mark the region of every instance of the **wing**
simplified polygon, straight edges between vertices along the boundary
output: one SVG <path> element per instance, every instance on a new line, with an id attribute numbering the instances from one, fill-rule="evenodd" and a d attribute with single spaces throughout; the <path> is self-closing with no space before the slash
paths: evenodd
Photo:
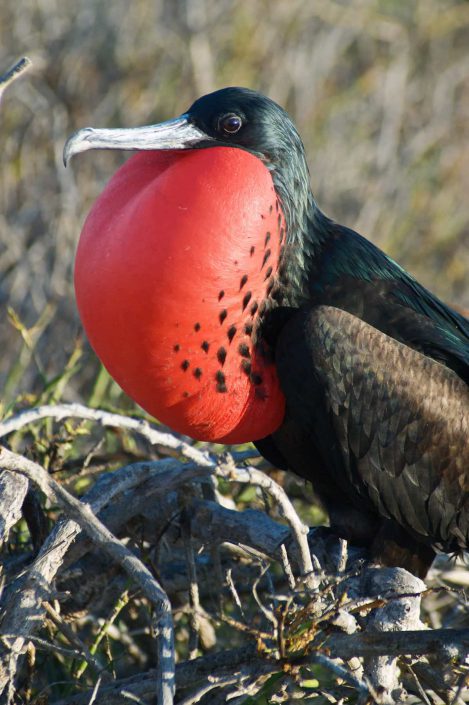
<path id="1" fill-rule="evenodd" d="M 447 551 L 469 547 L 469 388 L 452 370 L 387 335 L 347 312 L 330 306 L 320 306 L 296 314 L 283 330 L 277 344 L 277 363 L 281 384 L 287 398 L 286 436 L 284 431 L 274 437 L 284 457 L 294 459 L 291 468 L 303 475 L 308 474 L 305 458 L 305 438 L 308 442 L 312 473 L 309 477 L 330 506 L 336 492 L 342 500 L 345 495 L 355 507 L 391 520 L 417 539 Z M 300 462 L 295 462 L 294 443 L 288 449 L 288 435 L 303 444 Z"/>
<path id="2" fill-rule="evenodd" d="M 317 269 L 313 274 L 311 285 L 311 296 L 316 304 L 333 306 L 347 311 L 394 338 L 453 369 L 469 385 L 469 320 L 450 308 L 417 282 L 412 276 L 365 238 L 343 226 L 334 225 Z"/>

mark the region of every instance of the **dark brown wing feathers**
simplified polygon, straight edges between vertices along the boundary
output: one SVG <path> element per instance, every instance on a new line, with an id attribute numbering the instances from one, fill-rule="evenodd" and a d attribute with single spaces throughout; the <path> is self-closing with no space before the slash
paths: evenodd
<path id="1" fill-rule="evenodd" d="M 390 337 L 345 311 L 322 305 L 310 311 L 298 313 L 281 334 L 277 349 L 277 362 L 281 380 L 287 399 L 287 426 L 289 414 L 300 429 L 301 443 L 311 443 L 310 456 L 319 455 L 321 460 L 309 477 L 318 487 L 329 509 L 334 505 L 334 493 L 339 486 L 349 496 L 356 509 L 391 520 L 417 540 L 447 551 L 467 548 L 469 544 L 469 388 L 452 370 Z M 306 477 L 308 470 L 304 465 L 293 469 Z M 332 460 L 329 451 L 337 441 L 339 447 Z M 284 441 L 280 433 L 279 446 L 285 457 Z"/>

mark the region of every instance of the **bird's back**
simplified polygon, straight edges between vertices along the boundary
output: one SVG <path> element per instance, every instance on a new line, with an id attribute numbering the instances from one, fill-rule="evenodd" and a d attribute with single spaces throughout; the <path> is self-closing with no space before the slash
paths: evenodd
<path id="1" fill-rule="evenodd" d="M 349 312 L 390 336 L 452 369 L 469 385 L 469 320 L 445 304 L 416 280 L 398 264 L 370 242 L 350 229 L 331 223 L 330 234 L 317 262 L 314 277 L 310 281 L 310 303 L 332 305 Z"/>

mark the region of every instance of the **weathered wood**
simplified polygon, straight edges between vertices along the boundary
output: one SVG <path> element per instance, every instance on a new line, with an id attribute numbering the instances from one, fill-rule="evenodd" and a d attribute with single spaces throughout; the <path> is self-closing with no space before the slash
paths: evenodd
<path id="1" fill-rule="evenodd" d="M 469 628 L 467 629 L 450 629 L 395 631 L 358 633 L 354 635 L 340 634 L 331 634 L 324 643 L 324 648 L 330 651 L 331 655 L 347 659 L 353 656 L 368 657 L 383 656 L 398 657 L 406 655 L 411 656 L 417 656 L 433 654 L 447 659 L 450 654 L 463 660 L 469 655 Z"/>
<path id="2" fill-rule="evenodd" d="M 394 632 L 345 634 L 331 634 L 321 648 L 332 658 L 348 659 L 354 656 L 365 657 L 410 655 L 415 656 L 429 654 L 447 656 L 448 648 L 462 657 L 469 652 L 469 629 L 450 630 L 444 629 L 431 631 Z M 176 665 L 176 688 L 188 688 L 204 681 L 208 675 L 225 672 L 228 668 L 233 672 L 243 664 L 256 660 L 262 662 L 262 657 L 257 652 L 256 646 L 252 644 L 244 647 L 202 657 Z M 154 690 L 155 670 L 151 670 L 143 674 L 120 680 L 102 687 L 95 702 L 96 705 L 120 705 L 122 701 L 122 693 L 126 692 L 150 704 Z M 92 691 L 54 701 L 53 705 L 87 705 Z M 296 662 L 309 662 L 308 658 L 302 658 Z M 271 663 L 273 672 L 275 672 L 275 663 Z M 278 663 L 277 670 L 282 667 Z"/>
<path id="3" fill-rule="evenodd" d="M 362 594 L 368 594 L 375 599 L 378 595 L 391 597 L 384 600 L 383 606 L 372 611 L 368 616 L 366 628 L 369 633 L 404 632 L 425 629 L 425 625 L 420 621 L 420 612 L 421 594 L 426 588 L 425 583 L 402 568 L 386 568 L 376 569 L 370 568 L 364 573 L 361 588 Z M 387 654 L 375 654 L 365 657 L 364 666 L 364 675 L 376 691 L 380 693 L 380 702 L 389 704 L 403 702 L 407 694 L 400 684 L 400 675 L 396 656 Z"/>
<path id="4" fill-rule="evenodd" d="M 67 493 L 37 465 L 5 450 L 2 455 L 4 467 L 22 471 L 47 494 L 53 492 L 62 504 L 66 518 L 59 520 L 30 567 L 18 576 L 14 560 L 9 568 L 8 580 L 1 599 L 3 647 L 0 660 L 0 687 L 12 691 L 19 653 L 23 652 L 30 636 L 39 644 L 35 633 L 45 618 L 43 601 L 52 599 L 57 588 L 66 589 L 67 572 L 89 553 L 82 582 L 85 591 L 89 572 L 91 582 L 101 566 L 103 573 L 116 578 L 116 591 L 124 568 L 135 578 L 145 593 L 145 580 L 139 572 L 141 563 L 113 534 L 130 536 L 128 524 L 140 515 L 147 535 L 159 536 L 165 531 L 177 568 L 170 564 L 161 572 L 162 586 L 177 595 L 188 591 L 190 581 L 184 559 L 177 491 L 184 487 L 184 510 L 194 545 L 208 547 L 214 554 L 221 545 L 224 564 L 229 564 L 234 550 L 243 558 L 239 565 L 249 573 L 257 563 L 277 561 L 289 571 L 281 592 L 304 597 L 304 581 L 295 586 L 294 576 L 311 574 L 312 563 L 317 571 L 312 584 L 336 585 L 331 605 L 315 592 L 308 608 L 310 618 L 320 620 L 317 643 L 311 644 L 312 653 L 296 659 L 291 653 L 288 658 L 299 664 L 321 659 L 321 664 L 366 695 L 369 686 L 382 703 L 393 703 L 404 697 L 396 660 L 399 655 L 441 654 L 445 661 L 448 654 L 463 661 L 469 652 L 469 630 L 419 630 L 419 599 L 425 584 L 401 569 L 365 568 L 355 561 L 363 555 L 320 528 L 309 532 L 309 546 L 305 544 L 306 529 L 280 486 L 253 467 L 237 468 L 227 456 L 217 459 L 204 453 L 202 466 L 194 461 L 184 464 L 175 458 L 131 465 L 102 475 L 81 502 Z M 186 701 L 193 702 L 206 691 L 218 700 L 229 690 L 234 668 L 239 678 L 256 678 L 259 673 L 273 673 L 282 668 L 282 663 L 257 653 L 248 646 L 240 650 L 242 657 L 230 651 L 180 664 L 175 677 L 179 686 L 190 690 Z M 230 481 L 255 484 L 270 492 L 288 522 L 282 525 L 259 510 L 238 511 L 201 497 L 199 486 L 216 475 Z M 145 702 L 151 702 L 163 679 L 149 673 L 104 687 L 102 682 L 94 702 L 103 705 L 122 702 L 122 688 Z M 363 658 L 367 680 L 347 669 L 350 659 Z M 43 418 L 43 412 L 55 416 L 53 406 L 36 416 L 26 415 L 15 418 L 13 426 Z M 151 428 L 123 424 L 123 428 L 161 439 Z M 7 523 L 10 529 L 19 516 L 19 499 Z M 67 698 L 67 703 L 89 702 L 90 694 Z M 105 566 L 96 559 L 105 549 L 112 558 Z M 148 596 L 158 603 L 151 575 Z M 110 414 L 109 425 L 122 423 Z M 189 456 L 184 445 L 177 445 L 178 451 Z M 89 418 L 101 423 L 103 419 L 93 413 Z M 96 606 L 96 596 L 91 595 L 90 607 Z M 353 565 L 359 566 L 354 574 L 347 573 Z M 84 524 L 88 534 L 82 531 L 76 520 Z M 71 410 L 59 408 L 58 416 Z M 367 616 L 359 615 L 362 605 Z M 168 643 L 168 633 L 160 643 Z M 270 581 L 270 594 L 276 590 Z M 373 601 L 373 610 L 365 604 Z M 192 582 L 197 579 L 193 568 Z"/>
<path id="5" fill-rule="evenodd" d="M 27 478 L 5 470 L 0 470 L 0 543 L 7 540 L 10 529 L 14 526 L 21 517 L 21 508 L 25 497 L 27 493 L 29 484 Z"/>
<path id="6" fill-rule="evenodd" d="M 23 651 L 27 637 L 41 626 L 44 613 L 43 601 L 49 600 L 53 587 L 52 582 L 63 562 L 64 555 L 71 543 L 81 531 L 80 525 L 74 520 L 67 520 L 59 523 L 46 541 L 38 557 L 25 575 L 9 590 L 6 602 L 3 607 L 2 634 L 15 634 L 15 639 L 9 639 L 0 650 L 0 694 L 10 687 L 17 659 Z M 142 463 L 131 469 L 126 468 L 120 479 L 120 483 L 109 483 L 109 478 L 105 478 L 90 491 L 87 505 L 75 499 L 53 480 L 36 464 L 3 448 L 0 455 L 0 462 L 6 467 L 18 472 L 28 472 L 30 479 L 38 484 L 45 493 L 49 493 L 52 486 L 56 498 L 60 498 L 65 504 L 70 515 L 85 520 L 86 528 L 90 530 L 90 516 L 92 511 L 99 511 L 114 494 L 125 490 L 148 477 L 151 464 Z M 114 556 L 136 577 L 134 569 L 134 557 L 123 555 L 119 548 L 120 554 Z M 106 547 L 113 540 L 110 533 L 107 529 L 103 538 Z M 164 622 L 161 627 L 166 641 L 168 637 L 168 626 Z M 175 461 L 161 461 L 169 464 Z M 103 491 L 106 485 L 108 492 Z M 95 541 L 99 538 L 94 534 Z"/>
<path id="7" fill-rule="evenodd" d="M 3 92 L 29 68 L 33 65 L 31 61 L 28 57 L 21 57 L 13 66 L 0 76 L 0 100 L 1 100 Z"/>

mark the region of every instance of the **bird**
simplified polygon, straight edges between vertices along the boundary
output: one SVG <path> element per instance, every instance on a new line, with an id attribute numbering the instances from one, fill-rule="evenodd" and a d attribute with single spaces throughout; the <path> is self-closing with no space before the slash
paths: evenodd
<path id="1" fill-rule="evenodd" d="M 330 519 L 330 532 L 366 549 L 376 564 L 401 567 L 425 578 L 437 552 L 461 554 L 469 545 L 469 320 L 440 300 L 369 240 L 324 215 L 313 196 L 303 141 L 287 112 L 271 99 L 249 88 L 227 87 L 199 98 L 181 116 L 159 124 L 130 128 L 81 128 L 67 140 L 64 150 L 65 165 L 75 154 L 93 149 L 136 150 L 111 179 L 87 216 L 79 241 L 75 266 L 75 288 L 79 313 L 92 347 L 115 380 L 145 410 L 175 430 L 196 439 L 227 444 L 252 442 L 268 461 L 311 482 Z"/>

